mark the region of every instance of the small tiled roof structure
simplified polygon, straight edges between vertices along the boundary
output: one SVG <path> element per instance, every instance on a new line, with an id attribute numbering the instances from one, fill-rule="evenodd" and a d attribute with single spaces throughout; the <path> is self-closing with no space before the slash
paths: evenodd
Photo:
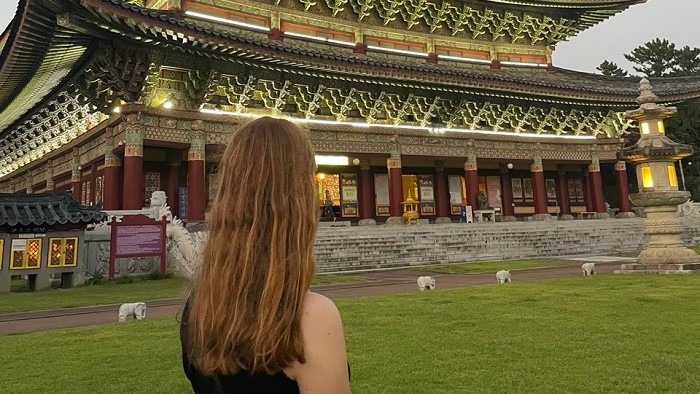
<path id="1" fill-rule="evenodd" d="M 102 211 L 99 205 L 92 207 L 81 206 L 78 201 L 74 199 L 70 192 L 59 192 L 55 193 L 35 194 L 16 194 L 0 193 L 0 232 L 16 227 L 84 227 L 88 224 L 95 223 L 106 219 L 107 215 Z"/>

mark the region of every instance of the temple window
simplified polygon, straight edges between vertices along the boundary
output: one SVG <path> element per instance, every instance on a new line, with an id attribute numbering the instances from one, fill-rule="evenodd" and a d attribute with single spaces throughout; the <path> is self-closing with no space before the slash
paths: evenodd
<path id="1" fill-rule="evenodd" d="M 581 178 L 567 178 L 567 184 L 570 200 L 572 202 L 577 202 L 582 203 L 584 202 L 583 185 Z"/>
<path id="2" fill-rule="evenodd" d="M 49 243 L 49 255 L 48 266 L 52 267 L 77 266 L 78 238 L 50 238 Z"/>
<path id="3" fill-rule="evenodd" d="M 13 239 L 11 244 L 10 269 L 29 269 L 40 268 L 41 262 L 41 239 Z"/>
<path id="4" fill-rule="evenodd" d="M 153 192 L 161 190 L 161 174 L 158 172 L 147 172 L 145 175 L 145 191 L 144 200 L 149 201 L 153 193 Z"/>

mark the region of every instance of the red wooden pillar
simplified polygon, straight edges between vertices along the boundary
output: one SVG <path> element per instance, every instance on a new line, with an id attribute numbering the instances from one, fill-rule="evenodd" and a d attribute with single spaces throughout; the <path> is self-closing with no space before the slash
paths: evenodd
<path id="1" fill-rule="evenodd" d="M 391 158 L 387 159 L 387 163 L 389 183 L 389 190 L 390 218 L 389 222 L 399 219 L 391 219 L 394 218 L 400 218 L 402 221 L 403 209 L 401 203 L 403 200 L 402 166 L 400 156 L 393 154 Z"/>
<path id="2" fill-rule="evenodd" d="M 531 174 L 533 193 L 533 197 L 535 214 L 535 218 L 549 216 L 548 211 L 548 206 L 545 181 L 541 160 L 539 157 L 535 157 L 533 164 L 531 164 Z"/>
<path id="3" fill-rule="evenodd" d="M 632 213 L 631 204 L 629 198 L 629 189 L 626 165 L 625 161 L 619 161 L 614 165 L 617 190 L 617 199 L 619 211 L 617 217 L 621 218 L 624 217 L 632 217 L 636 216 Z"/>
<path id="4" fill-rule="evenodd" d="M 200 119 L 193 122 L 191 134 L 190 135 L 190 148 L 188 152 L 187 185 L 188 200 L 187 217 L 187 221 L 204 221 L 206 205 L 205 196 L 205 150 L 204 123 Z"/>
<path id="5" fill-rule="evenodd" d="M 594 209 L 593 199 L 591 191 L 592 191 L 590 178 L 589 173 L 587 167 L 584 172 L 584 176 L 583 183 L 585 202 L 586 206 L 586 211 L 591 212 L 595 212 Z"/>
<path id="6" fill-rule="evenodd" d="M 123 209 L 128 210 L 135 210 L 143 208 L 145 197 L 145 184 L 143 164 L 143 127 L 139 123 L 137 114 L 130 114 L 126 116 L 127 119 L 123 168 Z"/>
<path id="7" fill-rule="evenodd" d="M 360 218 L 359 225 L 372 225 L 376 224 L 374 217 L 374 203 L 375 199 L 374 194 L 374 183 L 370 171 L 370 164 L 368 160 L 361 160 L 360 167 L 359 189 L 360 193 Z"/>
<path id="8" fill-rule="evenodd" d="M 515 221 L 513 199 L 512 183 L 512 179 L 508 167 L 504 164 L 500 164 L 500 173 L 502 208 L 501 206 L 502 220 L 505 221 Z"/>
<path id="9" fill-rule="evenodd" d="M 557 183 L 558 191 L 557 195 L 558 203 L 560 210 L 560 219 L 565 220 L 569 220 L 574 218 L 571 213 L 570 200 L 570 196 L 568 188 L 568 181 L 566 175 L 566 171 L 563 169 L 559 169 Z"/>
<path id="10" fill-rule="evenodd" d="M 98 197 L 96 193 L 97 189 L 97 163 L 93 162 L 91 166 L 90 181 L 91 183 L 90 194 L 88 197 L 89 205 L 93 205 L 97 203 L 97 197 Z"/>
<path id="11" fill-rule="evenodd" d="M 444 170 L 444 163 L 441 161 L 436 161 L 435 164 L 435 180 L 434 178 L 436 197 L 435 195 L 436 212 L 437 216 L 436 223 L 451 223 L 450 214 L 450 199 L 448 189 L 448 180 Z"/>
<path id="12" fill-rule="evenodd" d="M 174 217 L 179 215 L 179 202 L 180 168 L 182 157 L 182 153 L 178 150 L 173 151 L 169 151 L 170 157 L 168 157 L 167 189 L 166 192 L 167 202 Z"/>
<path id="13" fill-rule="evenodd" d="M 593 211 L 599 213 L 606 213 L 604 202 L 604 199 L 602 187 L 602 180 L 600 172 L 600 167 L 596 158 L 594 161 L 590 164 L 588 169 L 592 203 Z"/>
<path id="14" fill-rule="evenodd" d="M 479 209 L 478 198 L 479 189 L 478 174 L 478 170 L 476 156 L 474 152 L 470 150 L 467 155 L 467 159 L 464 164 L 465 178 L 465 182 L 467 197 L 467 205 L 471 206 L 473 211 Z"/>
<path id="15" fill-rule="evenodd" d="M 82 193 L 81 172 L 81 168 L 79 158 L 79 149 L 74 147 L 72 158 L 71 181 L 71 186 L 73 193 L 73 198 L 82 204 Z"/>
<path id="16" fill-rule="evenodd" d="M 120 159 L 112 152 L 112 146 L 110 143 L 105 153 L 104 183 L 103 181 L 104 194 L 103 209 L 108 210 L 117 210 L 121 208 L 120 187 L 121 182 L 120 177 L 121 173 L 120 169 L 121 163 Z"/>

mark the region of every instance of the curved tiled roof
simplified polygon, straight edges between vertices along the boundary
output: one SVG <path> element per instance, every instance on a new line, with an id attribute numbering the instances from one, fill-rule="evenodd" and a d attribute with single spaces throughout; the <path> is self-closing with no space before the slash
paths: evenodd
<path id="1" fill-rule="evenodd" d="M 321 49 L 305 46 L 296 40 L 274 41 L 254 33 L 226 31 L 222 28 L 210 27 L 179 17 L 177 13 L 146 9 L 118 0 L 20 0 L 18 13 L 9 31 L 7 44 L 0 55 L 0 79 L 8 81 L 0 86 L 0 130 L 4 130 L 38 105 L 39 100 L 50 98 L 59 87 L 65 88 L 72 75 L 82 72 L 84 60 L 99 41 L 90 35 L 97 31 L 104 36 L 140 37 L 145 47 L 146 37 L 155 43 L 250 66 L 288 71 L 292 73 L 378 85 L 385 84 L 410 88 L 422 88 L 436 91 L 469 92 L 486 95 L 594 106 L 636 107 L 638 77 L 611 77 L 556 68 L 552 69 L 504 66 L 496 71 L 487 65 L 447 63 L 433 64 L 411 62 L 398 57 L 378 58 L 372 55 L 361 55 L 332 47 Z M 674 102 L 700 97 L 700 77 L 651 78 L 657 94 L 663 102 Z M 72 14 L 81 27 L 60 27 L 53 9 L 66 9 L 66 3 L 75 5 Z M 567 4 L 632 4 L 636 1 L 562 1 Z M 89 33 L 80 33 L 81 28 Z"/>
<path id="2" fill-rule="evenodd" d="M 0 53 L 0 123 L 1 131 L 27 113 L 32 108 L 53 92 L 73 73 L 78 71 L 75 66 L 86 53 L 92 39 L 73 32 L 59 25 L 55 14 L 56 0 L 41 1 L 19 0 L 17 14 L 5 34 L 6 42 Z"/>
<path id="3" fill-rule="evenodd" d="M 204 52 L 218 52 L 224 58 L 240 57 L 270 63 L 276 67 L 289 67 L 335 74 L 353 79 L 366 78 L 392 79 L 403 83 L 412 82 L 416 84 L 435 84 L 506 92 L 522 96 L 534 95 L 571 100 L 636 106 L 639 77 L 612 77 L 557 68 L 550 70 L 541 68 L 505 66 L 497 70 L 490 69 L 489 65 L 471 64 L 420 64 L 408 61 L 379 59 L 364 55 L 358 55 L 330 47 L 324 51 L 304 47 L 287 41 L 283 42 L 264 39 L 252 34 L 230 32 L 206 27 L 188 20 L 178 19 L 173 13 L 146 9 L 118 0 L 93 0 L 83 4 L 87 7 L 97 9 L 100 3 L 106 3 L 151 20 L 154 27 L 172 29 L 171 46 L 183 46 L 176 34 L 188 32 L 192 34 L 187 45 Z M 662 102 L 674 102 L 700 97 L 700 77 L 650 78 Z M 212 50 L 212 41 L 223 44 Z M 122 27 L 128 28 L 126 21 L 121 20 Z M 142 27 L 137 34 L 145 33 Z"/>
<path id="4" fill-rule="evenodd" d="M 97 223 L 107 218 L 106 214 L 102 212 L 99 206 L 89 207 L 82 206 L 75 200 L 70 192 L 60 192 L 47 194 L 0 194 L 0 228 L 4 228 L 20 226 L 56 226 Z"/>

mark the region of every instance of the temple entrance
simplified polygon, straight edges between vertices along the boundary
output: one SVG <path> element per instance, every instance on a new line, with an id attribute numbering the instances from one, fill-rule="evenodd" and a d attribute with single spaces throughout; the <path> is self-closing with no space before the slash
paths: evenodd
<path id="1" fill-rule="evenodd" d="M 341 203 L 340 194 L 340 176 L 336 174 L 317 173 L 315 176 L 315 180 L 317 187 L 318 199 L 321 212 L 321 220 L 331 220 L 340 217 L 340 207 Z"/>
<path id="2" fill-rule="evenodd" d="M 410 198 L 416 201 L 420 201 L 420 196 L 418 188 L 418 177 L 414 175 L 402 175 L 402 183 L 403 195 L 402 193 L 403 198 L 402 200 L 404 201 Z"/>

